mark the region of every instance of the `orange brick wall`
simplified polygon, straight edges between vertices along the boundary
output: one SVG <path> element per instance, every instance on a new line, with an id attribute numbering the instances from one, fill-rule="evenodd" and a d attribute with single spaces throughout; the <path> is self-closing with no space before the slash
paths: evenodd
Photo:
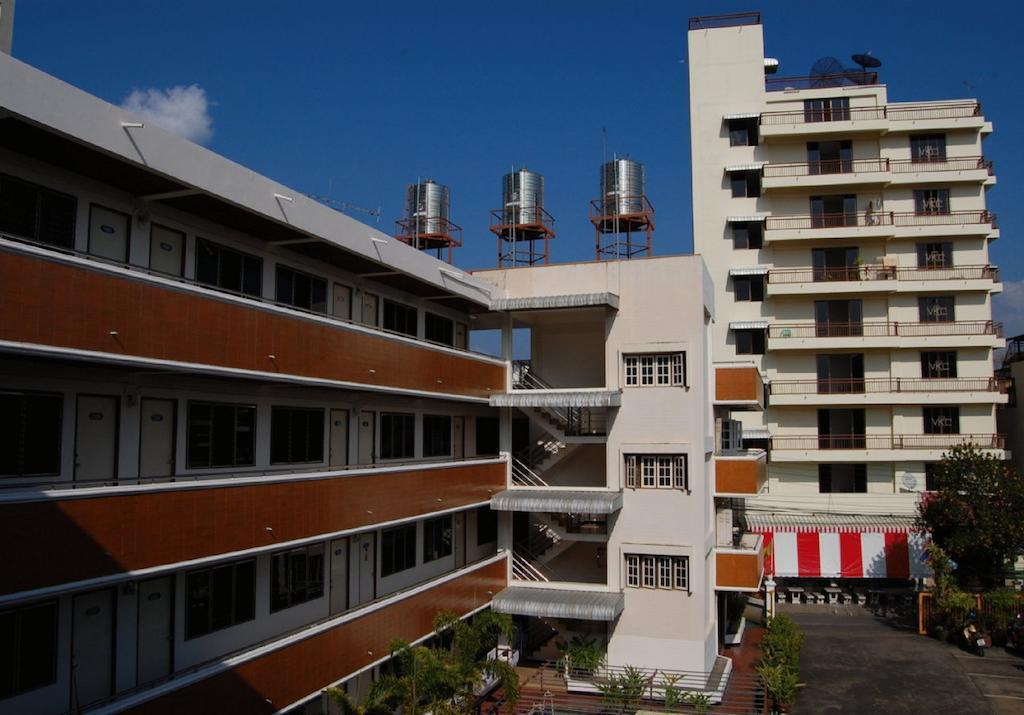
<path id="1" fill-rule="evenodd" d="M 715 367 L 715 397 L 716 401 L 763 401 L 763 385 L 757 369 L 752 366 L 744 367 Z"/>

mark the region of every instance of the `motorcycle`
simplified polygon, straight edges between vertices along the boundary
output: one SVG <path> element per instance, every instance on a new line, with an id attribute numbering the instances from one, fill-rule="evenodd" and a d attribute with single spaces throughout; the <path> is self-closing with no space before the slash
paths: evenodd
<path id="1" fill-rule="evenodd" d="M 963 641 L 966 649 L 980 657 L 984 657 L 986 649 L 992 647 L 992 640 L 989 634 L 981 632 L 973 621 L 969 621 L 962 630 Z"/>
<path id="2" fill-rule="evenodd" d="M 1021 614 L 1017 614 L 1014 620 L 1008 625 L 1007 630 L 1006 642 L 1007 647 L 1018 652 L 1024 652 L 1024 619 Z"/>

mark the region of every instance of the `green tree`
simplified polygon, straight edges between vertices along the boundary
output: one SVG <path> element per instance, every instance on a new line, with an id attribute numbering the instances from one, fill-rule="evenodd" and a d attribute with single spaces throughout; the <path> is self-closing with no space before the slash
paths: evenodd
<path id="1" fill-rule="evenodd" d="M 1019 517 L 1024 511 L 1024 481 L 1007 462 L 983 452 L 974 445 L 955 446 L 939 464 L 937 474 L 937 490 L 925 495 L 919 504 L 919 524 L 957 565 L 956 574 L 961 586 L 988 585 L 1001 582 L 1007 560 L 1024 551 L 1024 521 Z"/>

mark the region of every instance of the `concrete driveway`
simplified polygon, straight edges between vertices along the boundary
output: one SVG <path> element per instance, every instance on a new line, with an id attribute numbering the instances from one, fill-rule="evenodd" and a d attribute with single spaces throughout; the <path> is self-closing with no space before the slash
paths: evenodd
<path id="1" fill-rule="evenodd" d="M 946 713 L 992 715 L 1024 714 L 1024 660 L 997 648 L 981 658 L 892 624 L 858 606 L 782 605 L 780 610 L 791 615 L 807 635 L 801 658 L 801 678 L 806 685 L 801 689 L 794 712 L 798 715 L 864 715 L 871 712 L 886 715 Z"/>

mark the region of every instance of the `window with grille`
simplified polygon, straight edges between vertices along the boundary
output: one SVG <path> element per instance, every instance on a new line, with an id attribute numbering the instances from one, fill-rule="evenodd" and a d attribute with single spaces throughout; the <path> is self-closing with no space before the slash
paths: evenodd
<path id="1" fill-rule="evenodd" d="M 927 351 L 921 353 L 921 373 L 923 378 L 953 378 L 957 377 L 957 353 L 954 351 Z"/>
<path id="2" fill-rule="evenodd" d="M 958 406 L 927 406 L 922 408 L 923 412 L 923 430 L 925 434 L 958 434 L 960 430 L 960 410 Z"/>
<path id="3" fill-rule="evenodd" d="M 912 162 L 927 162 L 944 161 L 946 158 L 946 138 L 944 134 L 927 134 L 923 135 L 910 135 L 911 158 Z"/>
<path id="4" fill-rule="evenodd" d="M 635 588 L 689 591 L 689 565 L 687 556 L 660 556 L 637 554 L 625 554 L 625 583 L 628 588 Z"/>
<path id="5" fill-rule="evenodd" d="M 949 296 L 923 296 L 918 298 L 919 306 L 919 320 L 922 322 L 951 322 L 955 320 L 954 303 L 953 297 Z"/>
<path id="6" fill-rule="evenodd" d="M 624 355 L 624 377 L 626 386 L 686 386 L 686 352 L 677 352 L 675 353 L 640 354 Z"/>
<path id="7" fill-rule="evenodd" d="M 636 588 L 640 587 L 640 556 L 629 554 L 625 556 L 626 572 L 626 586 Z"/>
<path id="8" fill-rule="evenodd" d="M 648 455 L 626 454 L 625 459 L 625 483 L 627 488 L 689 489 L 688 478 L 688 455 L 681 454 Z"/>
<path id="9" fill-rule="evenodd" d="M 949 189 L 929 189 L 925 190 L 914 190 L 915 213 L 919 215 L 934 214 L 947 214 L 950 212 Z"/>

